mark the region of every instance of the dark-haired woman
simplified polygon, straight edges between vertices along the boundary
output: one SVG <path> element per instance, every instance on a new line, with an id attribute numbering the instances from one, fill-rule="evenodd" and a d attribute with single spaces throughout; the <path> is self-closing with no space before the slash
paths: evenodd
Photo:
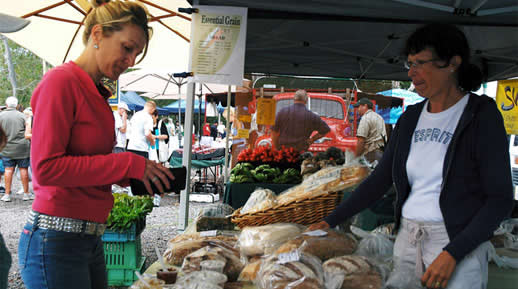
<path id="1" fill-rule="evenodd" d="M 394 249 L 395 268 L 415 268 L 416 276 L 426 288 L 486 288 L 488 275 L 487 268 L 489 239 L 502 220 L 510 215 L 513 197 L 510 165 L 506 135 L 501 115 L 492 99 L 470 93 L 480 86 L 482 78 L 480 70 L 470 62 L 470 50 L 465 35 L 454 25 L 430 24 L 417 29 L 407 40 L 404 53 L 407 58 L 406 67 L 417 92 L 427 100 L 408 108 L 398 121 L 382 160 L 373 172 L 358 188 L 347 201 L 343 202 L 334 212 L 323 221 L 312 225 L 310 229 L 333 227 L 367 207 L 379 198 L 394 184 L 397 194 L 395 209 L 395 220 L 398 233 Z"/>
<path id="2" fill-rule="evenodd" d="M 162 189 L 160 179 L 169 187 L 168 177 L 173 177 L 165 167 L 132 153 L 127 152 L 116 154 L 112 153 L 115 142 L 113 115 L 107 100 L 112 93 L 101 84 L 103 76 L 114 81 L 128 68 L 134 65 L 140 54 L 145 55 L 151 31 L 148 25 L 148 14 L 145 7 L 134 1 L 114 1 L 98 0 L 92 2 L 93 8 L 85 19 L 83 39 L 85 48 L 78 58 L 53 69 L 46 74 L 33 93 L 31 104 L 34 111 L 34 128 L 32 136 L 32 155 L 33 183 L 36 197 L 29 218 L 22 231 L 19 244 L 18 257 L 22 278 L 27 289 L 93 289 L 108 288 L 102 240 L 106 220 L 113 205 L 112 184 L 127 184 L 130 177 L 142 180 L 150 192 L 150 183 L 154 182 Z"/>

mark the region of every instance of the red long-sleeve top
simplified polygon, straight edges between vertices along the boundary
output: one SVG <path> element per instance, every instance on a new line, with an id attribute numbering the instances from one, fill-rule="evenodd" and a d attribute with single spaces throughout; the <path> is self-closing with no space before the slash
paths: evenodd
<path id="1" fill-rule="evenodd" d="M 145 159 L 132 153 L 111 154 L 115 142 L 113 114 L 106 99 L 112 94 L 104 87 L 96 86 L 88 74 L 72 61 L 48 71 L 34 91 L 31 102 L 34 118 L 31 151 L 31 161 L 35 199 L 32 206 L 33 210 L 50 215 L 104 223 L 113 205 L 113 199 L 110 186 L 115 183 L 127 183 L 128 178 L 142 178 L 145 170 Z"/>

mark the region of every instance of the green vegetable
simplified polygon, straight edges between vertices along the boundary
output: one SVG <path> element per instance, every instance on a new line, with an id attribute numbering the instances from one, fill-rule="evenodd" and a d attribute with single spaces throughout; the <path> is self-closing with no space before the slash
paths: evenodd
<path id="1" fill-rule="evenodd" d="M 108 228 L 115 231 L 121 231 L 128 230 L 132 224 L 142 220 L 153 210 L 153 202 L 151 196 L 137 196 L 131 197 L 125 194 L 115 193 L 114 195 L 114 204 L 109 216 L 108 215 L 107 224 Z"/>
<path id="2" fill-rule="evenodd" d="M 273 180 L 274 183 L 282 183 L 280 184 L 289 183 L 289 184 L 296 183 L 300 183 L 302 179 L 301 175 L 300 174 L 296 169 L 292 168 L 288 168 L 280 175 Z"/>

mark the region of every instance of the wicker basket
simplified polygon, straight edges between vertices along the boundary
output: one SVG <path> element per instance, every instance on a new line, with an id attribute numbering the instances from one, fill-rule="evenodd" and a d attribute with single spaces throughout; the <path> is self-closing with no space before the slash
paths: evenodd
<path id="1" fill-rule="evenodd" d="M 296 223 L 304 225 L 308 225 L 320 221 L 331 213 L 341 201 L 344 193 L 344 191 L 332 192 L 317 196 L 295 201 L 290 203 L 250 214 L 240 214 L 240 207 L 231 217 L 231 221 L 241 228 L 248 226 L 258 226 L 282 222 L 289 223 Z"/>

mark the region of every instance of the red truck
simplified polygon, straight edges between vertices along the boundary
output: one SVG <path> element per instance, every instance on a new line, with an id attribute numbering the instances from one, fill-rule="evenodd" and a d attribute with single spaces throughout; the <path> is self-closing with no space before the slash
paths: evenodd
<path id="1" fill-rule="evenodd" d="M 320 116 L 328 125 L 331 129 L 329 133 L 324 137 L 318 140 L 309 147 L 309 151 L 315 153 L 325 151 L 330 147 L 336 147 L 344 151 L 346 150 L 355 151 L 357 144 L 356 131 L 358 118 L 356 110 L 351 118 L 348 110 L 353 108 L 347 104 L 349 101 L 345 99 L 345 93 L 332 92 L 334 93 L 314 92 L 308 91 L 308 109 Z M 356 100 L 362 97 L 368 97 L 381 108 L 403 106 L 403 99 L 363 93 L 351 92 L 352 99 L 351 103 L 354 104 Z M 283 108 L 293 104 L 293 100 L 294 92 L 289 92 L 275 94 L 273 98 L 276 100 L 276 112 Z M 257 146 L 262 146 L 266 145 L 271 146 L 272 142 L 270 134 L 269 128 L 263 129 L 263 136 L 260 132 L 255 144 Z"/>

